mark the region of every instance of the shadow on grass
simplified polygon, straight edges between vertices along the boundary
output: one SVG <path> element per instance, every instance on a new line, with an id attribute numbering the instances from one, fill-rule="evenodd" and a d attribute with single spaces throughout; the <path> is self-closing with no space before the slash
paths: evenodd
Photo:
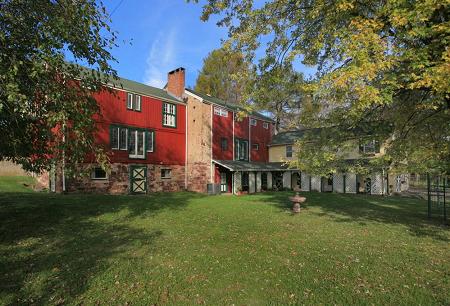
<path id="1" fill-rule="evenodd" d="M 0 193 L 0 260 L 0 300 L 7 301 L 7 304 L 56 304 L 69 303 L 87 289 L 90 279 L 109 268 L 111 264 L 108 260 L 115 255 L 125 253 L 130 250 L 130 246 L 138 244 L 144 246 L 150 253 L 157 238 L 165 234 L 159 229 L 148 230 L 133 228 L 126 222 L 128 218 L 151 216 L 165 210 L 179 210 L 184 208 L 191 199 L 203 196 L 192 193 L 169 193 L 144 196 L 66 195 L 12 193 Z M 106 218 L 106 214 L 122 211 L 124 211 Z"/>
<path id="2" fill-rule="evenodd" d="M 427 216 L 427 208 L 426 201 L 411 198 L 391 196 L 393 197 L 388 197 L 365 195 L 358 195 L 327 193 L 309 192 L 302 192 L 301 195 L 307 197 L 306 207 L 319 207 L 321 212 L 313 211 L 309 212 L 319 216 L 325 216 L 336 222 L 340 222 L 357 223 L 364 226 L 367 222 L 378 222 L 390 224 L 398 224 L 406 226 L 413 235 L 420 236 L 428 236 L 438 240 L 449 241 L 447 233 L 450 227 L 443 225 L 442 219 L 435 218 L 429 219 Z M 262 201 L 272 204 L 284 211 L 292 208 L 288 197 L 293 195 L 293 192 L 272 192 L 264 195 Z"/>

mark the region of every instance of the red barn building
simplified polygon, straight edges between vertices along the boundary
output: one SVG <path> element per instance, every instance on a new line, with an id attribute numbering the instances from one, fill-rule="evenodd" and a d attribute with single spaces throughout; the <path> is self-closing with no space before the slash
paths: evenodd
<path id="1" fill-rule="evenodd" d="M 156 88 L 122 78 L 119 82 L 122 89 L 114 88 L 114 93 L 106 90 L 93 95 L 100 107 L 100 114 L 96 119 L 98 131 L 96 137 L 97 144 L 106 148 L 111 161 L 111 171 L 107 173 L 95 164 L 87 163 L 83 166 L 91 170 L 91 177 L 72 179 L 67 179 L 65 183 L 66 190 L 71 191 L 103 192 L 114 193 L 144 193 L 156 191 L 177 191 L 186 189 L 185 165 L 186 161 L 186 105 L 178 94 Z"/>

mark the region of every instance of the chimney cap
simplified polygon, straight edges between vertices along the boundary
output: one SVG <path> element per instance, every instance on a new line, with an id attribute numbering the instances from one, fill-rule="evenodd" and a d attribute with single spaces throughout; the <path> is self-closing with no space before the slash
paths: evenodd
<path id="1" fill-rule="evenodd" d="M 181 67 L 177 68 L 169 72 L 168 73 L 168 74 L 172 74 L 180 71 L 185 71 L 185 68 Z"/>

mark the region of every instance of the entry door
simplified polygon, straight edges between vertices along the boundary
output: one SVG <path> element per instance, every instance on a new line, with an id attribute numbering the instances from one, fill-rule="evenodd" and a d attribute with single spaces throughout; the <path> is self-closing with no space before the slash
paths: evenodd
<path id="1" fill-rule="evenodd" d="M 146 193 L 147 191 L 147 167 L 145 166 L 139 166 L 133 165 L 131 166 L 130 167 L 130 192 L 133 193 Z"/>
<path id="2" fill-rule="evenodd" d="M 221 180 L 221 192 L 228 192 L 227 181 L 227 174 L 225 172 L 221 172 L 220 174 Z"/>

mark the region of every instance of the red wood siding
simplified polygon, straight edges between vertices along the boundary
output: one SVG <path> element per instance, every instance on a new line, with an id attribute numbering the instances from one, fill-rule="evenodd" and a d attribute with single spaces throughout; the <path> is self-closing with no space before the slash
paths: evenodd
<path id="1" fill-rule="evenodd" d="M 184 165 L 185 161 L 185 115 L 186 109 L 185 105 L 177 104 L 177 124 L 176 128 L 162 127 L 162 101 L 152 97 L 142 96 L 141 101 L 141 112 L 126 109 L 126 92 L 117 90 L 115 95 L 107 91 L 103 91 L 94 95 L 100 107 L 101 112 L 101 116 L 97 118 L 99 131 L 97 137 L 98 143 L 107 147 L 111 157 L 111 162 L 132 163 L 140 163 Z M 109 125 L 116 124 L 141 128 L 150 129 L 155 131 L 155 145 L 154 152 L 147 152 L 146 159 L 129 159 L 127 151 L 110 150 L 109 141 Z"/>
<path id="2" fill-rule="evenodd" d="M 250 118 L 246 117 L 239 121 L 235 121 L 235 137 L 247 140 L 249 139 L 249 119 Z"/>
<path id="3" fill-rule="evenodd" d="M 257 119 L 257 126 L 251 126 L 251 134 L 250 132 L 251 138 L 251 161 L 262 162 L 268 162 L 269 158 L 268 153 L 268 146 L 270 143 L 272 134 L 271 129 L 272 124 L 269 121 L 269 127 L 270 128 L 266 129 L 262 126 L 264 121 Z M 256 142 L 259 146 L 259 149 L 254 151 L 253 146 Z"/>
<path id="4" fill-rule="evenodd" d="M 221 116 L 214 113 L 214 105 L 213 108 L 213 140 L 212 145 L 213 159 L 220 160 L 232 160 L 233 158 L 233 112 L 228 111 L 228 117 Z M 226 138 L 228 142 L 228 149 L 225 151 L 222 150 L 221 145 L 221 138 Z"/>

